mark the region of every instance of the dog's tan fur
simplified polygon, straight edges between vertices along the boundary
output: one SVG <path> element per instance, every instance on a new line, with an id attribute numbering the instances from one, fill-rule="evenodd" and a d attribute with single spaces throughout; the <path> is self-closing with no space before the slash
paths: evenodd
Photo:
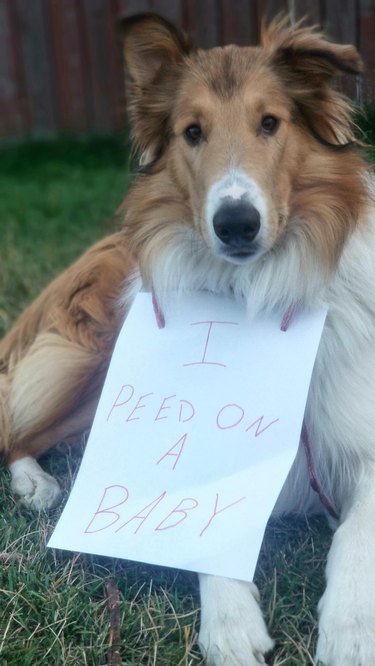
<path id="1" fill-rule="evenodd" d="M 180 291 L 206 289 L 240 298 L 252 312 L 330 304 L 313 376 L 304 419 L 314 440 L 314 456 L 318 473 L 331 491 L 343 518 L 330 551 L 327 588 L 320 605 L 321 618 L 317 656 L 328 666 L 361 666 L 375 663 L 375 597 L 373 516 L 375 504 L 374 397 L 375 355 L 375 219 L 368 165 L 360 155 L 353 132 L 353 107 L 334 87 L 335 74 L 361 71 L 361 62 L 354 47 L 331 44 L 313 29 L 278 21 L 263 29 L 261 48 L 230 47 L 191 52 L 185 37 L 160 18 L 148 15 L 129 19 L 125 27 L 125 59 L 129 76 L 129 110 L 135 151 L 139 153 L 142 169 L 122 206 L 123 230 L 98 244 L 52 284 L 22 316 L 0 345 L 0 447 L 10 467 L 13 491 L 34 508 L 53 505 L 59 497 L 59 486 L 34 460 L 57 441 L 76 437 L 90 425 L 114 342 L 137 286 L 135 258 L 146 287 L 154 289 L 161 306 L 171 289 Z M 209 664 L 216 666 L 257 666 L 272 646 L 257 601 L 255 585 L 201 575 L 202 616 L 200 642 Z M 313 504 L 305 457 L 301 448 L 277 507 L 281 510 L 307 510 Z M 218 213 L 226 215 L 226 227 L 217 225 Z M 246 224 L 238 222 L 245 209 Z"/>
<path id="2" fill-rule="evenodd" d="M 115 340 L 127 309 L 123 295 L 135 264 L 125 246 L 123 234 L 117 233 L 98 243 L 48 286 L 34 303 L 29 306 L 3 340 L 0 347 L 1 385 L 1 415 L 0 448 L 9 463 L 25 456 L 39 456 L 53 444 L 80 434 L 90 426 Z"/>

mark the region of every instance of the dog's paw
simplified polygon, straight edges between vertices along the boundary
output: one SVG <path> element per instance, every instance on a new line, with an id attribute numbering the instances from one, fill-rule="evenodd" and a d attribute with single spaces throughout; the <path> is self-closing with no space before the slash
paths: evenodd
<path id="1" fill-rule="evenodd" d="M 28 456 L 17 460 L 8 466 L 12 476 L 11 487 L 14 494 L 18 496 L 22 504 L 37 511 L 53 508 L 58 503 L 61 497 L 61 491 L 58 482 L 50 475 L 43 471 L 40 466 L 34 458 Z"/>
<path id="2" fill-rule="evenodd" d="M 342 523 L 336 531 L 329 554 L 326 568 L 327 586 L 319 604 L 319 635 L 316 656 L 316 663 L 322 666 L 375 666 L 375 583 L 374 558 L 375 540 L 371 524 L 372 506 L 370 514 L 360 521 L 353 510 L 352 516 Z"/>
<path id="3" fill-rule="evenodd" d="M 273 642 L 269 635 L 258 604 L 259 595 L 255 585 L 242 583 L 238 581 L 209 577 L 217 588 L 212 595 L 204 594 L 204 588 L 201 583 L 202 605 L 201 627 L 199 635 L 199 644 L 202 652 L 209 666 L 257 666 L 266 664 L 265 655 L 273 646 Z"/>
<path id="4" fill-rule="evenodd" d="M 247 627 L 247 622 L 245 618 L 237 618 L 237 623 L 224 617 L 221 621 L 208 627 L 203 627 L 199 636 L 199 643 L 202 653 L 206 660 L 208 666 L 265 666 L 266 662 L 265 655 L 273 647 L 273 643 L 266 631 L 263 631 L 263 627 Z"/>
<path id="5" fill-rule="evenodd" d="M 375 615 L 366 615 L 366 609 L 362 608 L 357 614 L 353 609 L 344 615 L 339 607 L 329 608 L 324 606 L 324 596 L 320 606 L 321 614 L 319 628 L 319 636 L 316 655 L 316 663 L 320 666 L 375 666 Z"/>
<path id="6" fill-rule="evenodd" d="M 375 666 L 375 609 L 373 600 L 369 603 L 365 602 L 359 607 L 345 603 L 340 604 L 340 597 L 335 602 L 324 594 L 319 606 L 320 616 L 318 645 L 317 643 L 316 663 L 320 666 Z"/>

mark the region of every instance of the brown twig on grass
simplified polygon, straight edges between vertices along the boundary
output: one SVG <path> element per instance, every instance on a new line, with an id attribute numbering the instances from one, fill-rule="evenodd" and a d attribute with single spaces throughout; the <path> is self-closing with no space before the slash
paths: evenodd
<path id="1" fill-rule="evenodd" d="M 113 579 L 109 579 L 105 584 L 108 599 L 110 626 L 108 660 L 108 666 L 121 666 L 122 662 L 120 654 L 120 631 L 121 627 L 120 608 L 120 595 L 116 584 Z"/>

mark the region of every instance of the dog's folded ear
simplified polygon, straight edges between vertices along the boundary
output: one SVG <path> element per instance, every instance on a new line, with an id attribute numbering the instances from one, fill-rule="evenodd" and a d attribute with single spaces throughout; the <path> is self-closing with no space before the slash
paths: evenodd
<path id="1" fill-rule="evenodd" d="M 139 157 L 143 170 L 154 168 L 167 147 L 170 135 L 169 120 L 181 72 L 181 65 L 189 50 L 188 43 L 183 34 L 163 18 L 151 13 L 132 16 L 123 22 L 123 40 L 125 67 L 128 77 L 127 96 L 127 106 L 133 142 L 133 150 Z"/>
<path id="2" fill-rule="evenodd" d="M 287 19 L 277 20 L 262 28 L 262 46 L 269 52 L 271 62 L 282 75 L 288 93 L 294 102 L 297 118 L 320 143 L 330 148 L 343 148 L 355 141 L 351 118 L 352 114 L 352 107 L 349 101 L 335 89 L 334 81 L 337 76 L 344 73 L 359 74 L 363 68 L 361 59 L 355 47 L 351 45 L 342 45 L 328 41 L 316 28 L 303 26 L 303 20 L 291 27 L 287 23 Z"/>
<path id="3" fill-rule="evenodd" d="M 351 45 L 336 44 L 325 39 L 321 33 L 313 27 L 304 27 L 302 20 L 292 27 L 288 27 L 287 20 L 275 20 L 270 25 L 262 27 L 262 45 L 273 52 L 274 58 L 278 65 L 288 68 L 303 79 L 306 84 L 306 77 L 316 77 L 328 80 L 341 73 L 359 74 L 363 68 L 362 61 L 355 47 Z"/>
<path id="4" fill-rule="evenodd" d="M 123 21 L 123 43 L 125 63 L 127 72 L 134 83 L 142 88 L 154 82 L 165 69 L 180 62 L 184 54 L 188 54 L 189 48 L 188 41 L 182 33 L 166 20 L 155 14 L 149 13 L 134 15 Z"/>

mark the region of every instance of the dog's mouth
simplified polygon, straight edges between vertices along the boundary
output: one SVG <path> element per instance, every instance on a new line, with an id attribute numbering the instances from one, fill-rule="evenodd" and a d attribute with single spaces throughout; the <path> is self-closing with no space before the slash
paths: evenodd
<path id="1" fill-rule="evenodd" d="M 254 243 L 251 247 L 244 249 L 238 249 L 226 247 L 221 247 L 219 252 L 221 257 L 232 263 L 238 264 L 242 264 L 250 261 L 254 261 L 259 255 L 262 251 L 259 243 Z"/>

